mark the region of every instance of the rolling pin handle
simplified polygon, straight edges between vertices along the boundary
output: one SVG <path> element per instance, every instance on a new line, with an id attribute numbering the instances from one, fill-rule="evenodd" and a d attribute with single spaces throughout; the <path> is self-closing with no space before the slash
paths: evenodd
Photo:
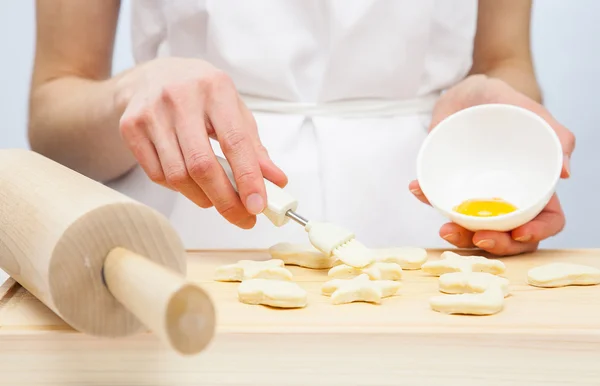
<path id="1" fill-rule="evenodd" d="M 131 312 L 146 326 L 174 349 L 183 355 L 196 354 L 203 350 L 213 338 L 215 330 L 215 310 L 212 301 L 203 289 L 188 282 L 178 274 L 142 256 L 123 248 L 116 247 L 107 256 L 102 270 L 105 283 L 113 296 Z"/>

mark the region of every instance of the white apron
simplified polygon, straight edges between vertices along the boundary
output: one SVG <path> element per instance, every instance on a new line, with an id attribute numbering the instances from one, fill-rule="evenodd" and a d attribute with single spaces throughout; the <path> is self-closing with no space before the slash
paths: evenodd
<path id="1" fill-rule="evenodd" d="M 256 119 L 260 136 L 274 161 L 289 177 L 287 189 L 299 202 L 298 213 L 309 219 L 334 222 L 354 231 L 358 239 L 372 247 L 411 245 L 426 247 L 448 246 L 438 235 L 440 226 L 446 221 L 431 208 L 419 202 L 408 190 L 408 184 L 416 175 L 415 159 L 420 145 L 426 135 L 432 107 L 440 91 L 464 78 L 470 67 L 477 12 L 476 0 L 194 0 L 137 0 L 133 2 L 133 43 L 135 60 L 139 62 L 166 55 L 203 58 L 227 72 L 232 78 Z M 185 197 L 153 184 L 138 167 L 126 176 L 108 185 L 158 209 L 169 218 L 189 249 L 231 248 L 265 248 L 280 241 L 307 242 L 306 232 L 294 221 L 278 229 L 262 216 L 253 230 L 242 230 L 230 224 L 213 209 L 198 208 Z"/>

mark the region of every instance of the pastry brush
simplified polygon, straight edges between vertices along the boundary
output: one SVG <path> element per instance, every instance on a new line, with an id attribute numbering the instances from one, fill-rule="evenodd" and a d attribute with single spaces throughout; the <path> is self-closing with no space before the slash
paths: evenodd
<path id="1" fill-rule="evenodd" d="M 374 261 L 373 252 L 355 239 L 355 233 L 331 223 L 310 221 L 297 213 L 298 201 L 283 189 L 268 180 L 264 179 L 267 197 L 267 206 L 262 214 L 266 216 L 273 225 L 280 227 L 288 223 L 290 219 L 301 225 L 308 234 L 310 243 L 317 249 L 328 256 L 334 256 L 344 263 L 354 267 L 362 268 Z M 217 156 L 218 161 L 223 168 L 234 189 L 238 192 L 236 182 L 231 167 L 225 158 Z"/>

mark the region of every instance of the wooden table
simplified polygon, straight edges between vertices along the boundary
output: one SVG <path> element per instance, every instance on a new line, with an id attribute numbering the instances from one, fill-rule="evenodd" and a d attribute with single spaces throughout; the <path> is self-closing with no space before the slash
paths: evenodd
<path id="1" fill-rule="evenodd" d="M 269 259 L 265 251 L 219 251 L 190 252 L 189 277 L 207 289 L 215 300 L 218 314 L 217 336 L 207 351 L 196 357 L 182 358 L 170 352 L 150 334 L 143 334 L 129 339 L 101 340 L 75 332 L 10 278 L 0 290 L 0 385 L 241 385 L 462 385 L 492 386 L 499 385 L 600 385 L 600 286 L 541 289 L 526 285 L 526 273 L 529 268 L 553 261 L 567 261 L 600 266 L 600 250 L 563 250 L 559 251 L 541 251 L 534 254 L 504 258 L 513 295 L 508 298 L 505 310 L 497 315 L 477 317 L 439 314 L 429 309 L 428 298 L 438 294 L 437 278 L 427 276 L 421 271 L 406 271 L 399 297 L 385 299 L 381 305 L 358 303 L 334 306 L 320 292 L 320 284 L 327 279 L 326 272 L 290 266 L 296 280 L 309 292 L 309 304 L 305 309 L 281 310 L 239 303 L 236 296 L 237 283 L 222 283 L 211 280 L 215 267 L 242 259 Z M 429 259 L 436 259 L 441 251 L 431 250 Z"/>

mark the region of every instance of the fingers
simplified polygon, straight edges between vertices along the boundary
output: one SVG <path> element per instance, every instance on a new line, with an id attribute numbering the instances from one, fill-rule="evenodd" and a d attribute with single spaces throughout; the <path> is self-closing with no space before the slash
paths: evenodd
<path id="1" fill-rule="evenodd" d="M 212 206 L 211 202 L 200 187 L 193 180 L 188 173 L 185 161 L 181 152 L 179 141 L 173 130 L 171 121 L 164 105 L 159 104 L 149 112 L 150 116 L 146 119 L 147 129 L 149 136 L 153 143 L 160 161 L 166 185 L 177 191 L 181 192 L 185 196 L 200 207 L 207 208 Z"/>
<path id="2" fill-rule="evenodd" d="M 474 233 L 465 229 L 454 223 L 445 223 L 440 230 L 440 236 L 453 245 L 458 248 L 478 248 L 495 255 L 501 256 L 518 254 L 533 251 L 537 249 L 537 242 L 521 242 L 513 240 L 509 233 L 490 231 L 479 231 Z"/>
<path id="3" fill-rule="evenodd" d="M 209 203 L 229 222 L 243 229 L 250 229 L 256 224 L 256 217 L 247 211 L 214 154 L 205 126 L 204 99 L 200 97 L 197 91 L 192 88 L 179 88 L 172 90 L 164 95 L 164 101 L 169 107 L 173 119 L 175 130 L 172 135 L 176 137 L 181 150 L 181 156 L 186 174 L 189 178 L 190 183 L 205 194 Z"/>
<path id="4" fill-rule="evenodd" d="M 432 205 L 430 203 L 423 193 L 417 180 L 414 180 L 409 183 L 409 189 L 412 194 L 418 199 L 422 202 L 428 205 Z"/>
<path id="5" fill-rule="evenodd" d="M 224 74 L 216 71 L 211 81 L 205 107 L 222 150 L 230 165 L 235 179 L 240 198 L 248 212 L 254 215 L 261 213 L 266 206 L 267 200 L 263 176 L 253 141 L 250 134 L 252 123 L 243 117 L 238 107 L 238 96 L 232 81 Z"/>
<path id="6" fill-rule="evenodd" d="M 547 205 L 542 212 L 531 221 L 524 225 L 513 230 L 511 233 L 512 238 L 517 241 L 524 242 L 539 242 L 547 238 L 554 236 L 563 230 L 566 223 L 565 217 L 556 194 L 554 194 Z"/>
<path id="7" fill-rule="evenodd" d="M 565 218 L 559 202 L 558 198 L 555 194 L 543 211 L 531 221 L 524 225 L 515 229 L 511 232 L 481 231 L 473 233 L 468 231 L 456 224 L 452 223 L 448 223 L 442 226 L 440 230 L 440 236 L 457 247 L 462 248 L 471 248 L 476 247 L 495 255 L 502 256 L 507 256 L 536 251 L 540 242 L 559 233 L 565 227 Z"/>
<path id="8" fill-rule="evenodd" d="M 519 242 L 512 239 L 510 233 L 491 231 L 480 231 L 475 233 L 472 240 L 475 246 L 492 254 L 499 256 L 506 256 L 519 254 L 528 252 L 532 252 L 536 250 L 538 246 L 538 242 Z"/>
<path id="9" fill-rule="evenodd" d="M 154 182 L 170 189 L 174 189 L 167 185 L 161 164 L 157 153 L 153 143 L 147 136 L 147 132 L 140 120 L 129 116 L 124 116 L 120 122 L 120 130 L 122 139 L 135 158 L 142 169 L 149 178 Z"/>
<path id="10" fill-rule="evenodd" d="M 463 228 L 455 223 L 450 222 L 443 225 L 440 229 L 439 233 L 441 237 L 450 243 L 459 248 L 474 248 L 475 246 L 472 240 L 474 233 Z"/>
<path id="11" fill-rule="evenodd" d="M 238 97 L 238 105 L 245 121 L 249 123 L 250 136 L 254 144 L 254 146 L 258 159 L 259 164 L 264 178 L 272 182 L 283 189 L 288 183 L 288 179 L 286 175 L 271 159 L 266 148 L 263 145 L 260 139 L 254 117 L 242 101 Z"/>

